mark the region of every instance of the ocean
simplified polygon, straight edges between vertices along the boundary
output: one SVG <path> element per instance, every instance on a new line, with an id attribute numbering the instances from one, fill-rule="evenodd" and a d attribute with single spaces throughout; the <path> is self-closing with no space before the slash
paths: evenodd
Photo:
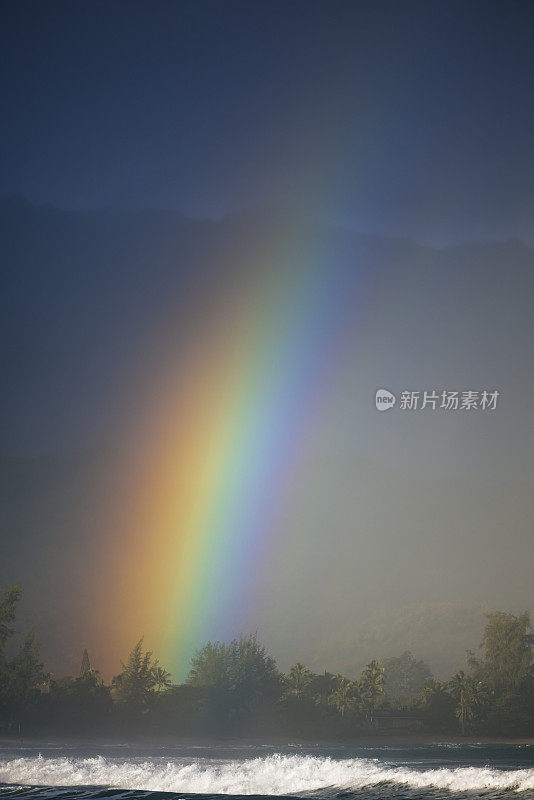
<path id="1" fill-rule="evenodd" d="M 222 795 L 233 798 L 307 797 L 319 800 L 459 800 L 465 798 L 491 800 L 510 798 L 534 800 L 534 745 L 504 745 L 435 743 L 422 745 L 370 746 L 251 745 L 175 746 L 105 745 L 88 747 L 43 743 L 39 745 L 0 746 L 0 800 L 11 798 L 42 800 L 88 800 L 94 798 L 169 800 L 173 798 L 214 798 Z"/>

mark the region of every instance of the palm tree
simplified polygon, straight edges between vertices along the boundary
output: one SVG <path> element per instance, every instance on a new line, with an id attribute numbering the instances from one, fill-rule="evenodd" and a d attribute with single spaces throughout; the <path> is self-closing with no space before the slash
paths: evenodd
<path id="1" fill-rule="evenodd" d="M 157 691 L 163 691 L 167 689 L 171 684 L 171 677 L 169 672 L 167 671 L 156 661 L 152 669 L 154 685 Z"/>
<path id="2" fill-rule="evenodd" d="M 379 697 L 384 694 L 384 669 L 376 660 L 372 660 L 366 667 L 359 681 L 359 689 L 363 707 L 368 719 L 372 724 L 377 703 Z"/>
<path id="3" fill-rule="evenodd" d="M 356 684 L 339 674 L 337 680 L 337 688 L 330 694 L 328 702 L 336 708 L 340 713 L 343 718 L 346 712 L 354 708 L 358 698 L 358 693 Z"/>
<path id="4" fill-rule="evenodd" d="M 453 695 L 458 701 L 457 715 L 459 719 L 461 728 L 461 734 L 465 736 L 465 725 L 467 714 L 467 704 L 468 686 L 467 677 L 464 671 L 461 670 L 455 674 L 450 681 L 451 691 Z"/>
<path id="5" fill-rule="evenodd" d="M 302 699 L 307 689 L 311 683 L 314 677 L 312 672 L 299 662 L 292 666 L 289 673 L 285 678 L 286 690 L 286 694 L 294 696 L 298 699 Z"/>
<path id="6" fill-rule="evenodd" d="M 471 675 L 467 675 L 462 669 L 454 675 L 450 682 L 451 692 L 453 696 L 458 702 L 456 714 L 460 722 L 462 736 L 465 735 L 466 726 L 466 722 L 476 719 L 485 704 L 489 698 L 489 692 L 486 686 L 482 681 L 478 681 Z"/>

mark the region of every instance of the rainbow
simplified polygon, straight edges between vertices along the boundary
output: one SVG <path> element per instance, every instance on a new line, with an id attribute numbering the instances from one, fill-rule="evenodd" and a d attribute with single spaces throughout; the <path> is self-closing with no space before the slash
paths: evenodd
<path id="1" fill-rule="evenodd" d="M 354 267 L 336 263 L 329 254 L 328 242 L 301 228 L 297 235 L 264 249 L 257 261 L 232 274 L 237 277 L 223 297 L 215 298 L 204 317 L 190 315 L 189 327 L 159 360 L 163 363 L 160 379 L 147 390 L 150 410 L 135 433 L 136 448 L 129 454 L 124 492 L 116 505 L 121 509 L 105 560 L 111 564 L 109 582 L 115 589 L 106 598 L 105 614 L 119 646 L 133 645 L 142 635 L 177 681 L 186 677 L 192 653 L 209 639 L 224 639 L 257 629 L 256 612 L 266 590 L 264 566 L 269 549 L 282 546 L 284 533 L 282 519 L 292 475 L 306 454 L 307 438 L 320 424 L 336 381 L 343 372 L 344 357 L 353 341 L 358 294 L 352 291 Z"/>

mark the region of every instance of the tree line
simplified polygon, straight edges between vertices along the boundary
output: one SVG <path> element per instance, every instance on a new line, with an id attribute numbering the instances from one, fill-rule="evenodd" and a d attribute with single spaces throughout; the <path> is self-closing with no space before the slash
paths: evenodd
<path id="1" fill-rule="evenodd" d="M 478 655 L 469 650 L 466 670 L 460 670 L 445 681 L 435 678 L 426 664 L 407 651 L 398 656 L 369 662 L 358 679 L 328 672 L 318 674 L 297 662 L 284 675 L 254 633 L 226 643 L 209 642 L 194 654 L 185 684 L 173 684 L 169 673 L 139 640 L 108 686 L 90 662 L 88 653 L 84 650 L 79 676 L 55 677 L 45 670 L 34 634 L 28 634 L 14 654 L 7 655 L 9 640 L 13 637 L 16 606 L 22 592 L 17 585 L 0 594 L 0 733 L 10 736 L 47 734 L 96 735 L 152 735 L 209 736 L 280 735 L 340 739 L 356 737 L 372 730 L 405 729 L 407 734 L 413 731 L 470 735 L 531 735 L 534 730 L 534 643 L 528 611 L 518 615 L 500 611 L 488 614 Z"/>

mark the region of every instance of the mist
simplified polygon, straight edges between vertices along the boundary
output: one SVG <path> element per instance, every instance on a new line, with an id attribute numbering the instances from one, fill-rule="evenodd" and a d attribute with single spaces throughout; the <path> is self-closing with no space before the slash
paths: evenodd
<path id="1" fill-rule="evenodd" d="M 182 342 L 196 340 L 213 314 L 224 315 L 258 260 L 272 270 L 272 254 L 316 240 L 315 258 L 328 262 L 328 273 L 344 294 L 344 342 L 334 374 L 327 371 L 322 411 L 306 429 L 288 469 L 276 519 L 254 560 L 243 565 L 243 602 L 248 612 L 213 624 L 202 632 L 223 640 L 256 630 L 283 670 L 299 659 L 314 669 L 357 675 L 369 658 L 396 656 L 408 648 L 441 676 L 465 664 L 465 651 L 479 643 L 486 611 L 501 609 L 517 612 L 532 607 L 530 566 L 534 556 L 531 461 L 533 376 L 531 371 L 533 251 L 517 240 L 432 248 L 410 240 L 361 235 L 314 220 L 259 212 L 212 221 L 189 220 L 170 212 L 71 212 L 11 200 L 2 205 L 0 221 L 8 271 L 2 320 L 2 475 L 0 584 L 19 583 L 24 587 L 20 628 L 35 624 L 47 665 L 57 674 L 76 674 L 84 646 L 105 676 L 110 676 L 135 642 L 132 624 L 121 632 L 103 565 L 115 533 L 118 498 L 124 498 L 131 444 L 164 387 L 169 370 L 180 370 Z M 432 390 L 497 390 L 500 398 L 494 411 L 401 410 L 401 392 Z M 375 391 L 385 387 L 397 396 L 396 407 L 381 414 L 374 406 Z M 267 276 L 270 282 L 286 281 L 294 266 L 288 261 Z M 141 617 L 137 636 L 156 646 L 158 638 Z"/>

